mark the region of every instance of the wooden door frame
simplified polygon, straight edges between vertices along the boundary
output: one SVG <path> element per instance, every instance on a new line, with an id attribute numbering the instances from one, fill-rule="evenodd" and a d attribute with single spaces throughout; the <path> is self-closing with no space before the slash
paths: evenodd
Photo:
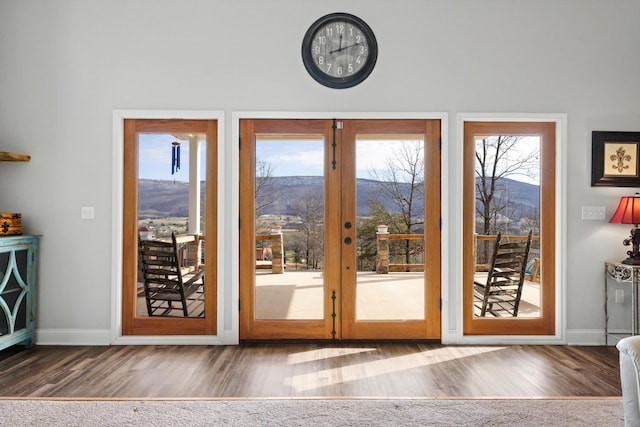
<path id="1" fill-rule="evenodd" d="M 463 215 L 463 228 L 462 232 L 463 246 L 460 259 L 465 259 L 460 267 L 462 271 L 460 289 L 460 319 L 457 342 L 462 343 L 529 343 L 533 342 L 556 343 L 563 342 L 565 335 L 565 309 L 563 296 L 565 292 L 564 270 L 563 264 L 566 235 L 565 227 L 564 174 L 564 142 L 566 138 L 566 114 L 534 115 L 483 115 L 461 114 L 458 118 L 459 138 L 461 142 L 461 154 L 465 163 L 460 173 L 464 178 L 460 184 L 460 197 L 462 210 L 468 209 L 474 198 L 473 192 L 466 192 L 465 187 L 473 183 L 474 160 L 469 146 L 471 142 L 466 140 L 464 131 L 466 122 L 483 123 L 497 128 L 501 122 L 506 130 L 513 129 L 508 123 L 520 123 L 520 131 L 514 131 L 513 134 L 528 134 L 526 128 L 529 123 L 539 133 L 540 123 L 547 123 L 554 146 L 544 156 L 553 161 L 554 169 L 541 172 L 547 176 L 540 179 L 553 180 L 553 200 L 547 200 L 547 205 L 553 205 L 545 214 L 546 221 L 553 219 L 554 223 L 553 234 L 546 239 L 547 251 L 553 251 L 553 272 L 547 271 L 547 281 L 552 280 L 554 284 L 554 292 L 546 295 L 544 304 L 553 304 L 553 310 L 543 319 L 531 321 L 532 325 L 521 326 L 520 323 L 529 321 L 524 319 L 504 319 L 503 330 L 512 327 L 521 327 L 521 333 L 496 334 L 483 327 L 477 328 L 469 328 L 469 321 L 473 322 L 471 311 L 467 309 L 465 304 L 469 304 L 472 298 L 468 289 L 470 254 L 464 249 L 470 247 L 469 232 L 473 225 L 467 216 Z"/>
<path id="2" fill-rule="evenodd" d="M 239 319 L 239 339 L 255 339 L 256 332 L 260 335 L 260 339 L 268 339 L 271 333 L 275 339 L 278 335 L 278 322 L 270 321 L 250 322 L 255 306 L 254 296 L 247 287 L 241 287 L 239 283 L 255 283 L 254 271 L 240 267 L 247 262 L 253 263 L 253 255 L 256 251 L 249 251 L 245 248 L 253 248 L 255 244 L 252 225 L 246 234 L 238 235 L 238 251 L 240 258 L 234 270 L 238 272 L 238 294 L 242 302 Z M 429 153 L 425 147 L 425 161 L 438 175 L 438 180 L 427 184 L 424 192 L 431 195 L 438 194 L 439 204 L 431 206 L 438 218 L 441 217 L 447 198 L 441 195 L 442 157 L 442 139 L 446 132 L 446 115 L 411 115 L 383 114 L 379 116 L 344 114 L 337 113 L 324 117 L 312 117 L 326 121 L 338 117 L 343 120 L 374 120 L 421 120 L 428 124 L 422 126 L 422 132 L 426 135 L 434 132 L 438 134 L 439 143 L 429 144 L 432 149 Z M 431 260 L 431 264 L 438 277 L 437 290 L 425 295 L 425 305 L 429 307 L 429 311 L 436 310 L 438 321 L 424 328 L 423 339 L 441 339 L 444 315 L 441 309 L 443 294 L 447 293 L 442 278 L 446 258 L 442 246 L 442 232 L 441 221 L 436 219 L 438 256 Z M 237 113 L 234 118 L 235 129 L 240 142 L 237 154 L 238 162 L 238 176 L 249 176 L 255 168 L 255 153 L 247 152 L 253 150 L 255 145 L 250 142 L 257 131 L 239 125 L 241 120 L 250 120 L 269 119 L 276 121 L 309 120 L 308 116 L 292 117 L 255 115 L 254 113 Z M 252 198 L 254 194 L 253 187 L 249 184 L 239 189 L 238 206 L 238 215 L 241 224 L 253 222 L 254 215 Z M 303 327 L 318 328 L 312 322 L 296 321 Z M 410 338 L 401 334 L 393 334 L 397 339 Z M 339 320 L 335 328 L 341 329 Z M 327 227 L 333 229 L 340 230 L 340 227 Z M 365 335 L 356 338 L 369 338 Z M 329 241 L 334 239 L 326 239 L 325 244 Z M 296 335 L 287 338 L 298 338 Z M 339 237 L 335 242 L 341 242 Z M 325 332 L 325 338 L 330 338 Z M 336 176 L 330 174 L 324 176 Z"/>
<path id="3" fill-rule="evenodd" d="M 405 120 L 364 119 L 366 120 L 344 120 L 344 129 L 350 131 L 343 135 L 342 141 L 352 141 L 352 152 L 342 152 L 343 164 L 350 165 L 343 173 L 341 185 L 343 194 L 351 195 L 355 188 L 355 147 L 356 139 L 359 134 L 367 134 L 382 138 L 387 134 L 391 140 L 400 133 L 424 136 L 424 193 L 425 211 L 424 236 L 425 252 L 427 252 L 427 241 L 439 248 L 424 259 L 424 320 L 383 321 L 357 321 L 356 316 L 356 288 L 357 284 L 348 279 L 342 282 L 342 335 L 348 339 L 441 339 L 441 298 L 442 284 L 441 279 L 442 247 L 440 223 L 441 215 L 441 166 L 440 143 L 442 122 L 433 119 Z M 340 245 L 345 250 L 340 258 L 347 261 L 341 272 L 348 278 L 354 275 L 349 265 L 356 265 L 355 253 L 342 244 L 345 234 L 340 240 Z M 355 223 L 356 214 L 355 197 L 351 197 L 349 206 L 344 199 L 341 223 L 350 222 Z M 340 226 L 340 230 L 355 239 L 354 230 L 346 231 Z M 437 283 L 437 286 L 428 286 L 429 283 Z M 346 176 L 349 172 L 354 175 Z M 346 187 L 351 184 L 354 188 Z"/>
<path id="4" fill-rule="evenodd" d="M 224 246 L 224 235 L 217 230 L 224 230 L 220 199 L 222 181 L 224 151 L 222 141 L 224 126 L 224 113 L 220 111 L 203 111 L 115 110 L 113 114 L 114 133 L 113 154 L 113 214 L 112 301 L 111 344 L 212 344 L 233 343 L 233 339 L 218 334 L 224 318 L 224 307 L 222 301 L 223 289 L 220 285 L 224 276 L 224 266 L 219 249 Z M 133 335 L 123 335 L 123 304 L 130 304 L 130 297 L 123 295 L 123 278 L 131 273 L 131 258 L 124 255 L 132 250 L 124 248 L 130 244 L 131 225 L 125 225 L 124 213 L 127 203 L 124 198 L 131 198 L 131 184 L 124 179 L 125 164 L 124 145 L 126 119 L 144 119 L 164 121 L 179 120 L 185 121 L 194 120 L 208 123 L 205 129 L 208 141 L 207 152 L 207 187 L 206 200 L 213 208 L 208 210 L 205 234 L 210 234 L 208 259 L 216 260 L 207 269 L 207 276 L 212 278 L 213 288 L 207 310 L 211 313 L 205 325 L 193 326 L 190 319 L 183 319 L 189 335 L 171 334 L 183 331 L 169 330 L 168 334 L 152 335 L 142 327 Z"/>
<path id="5" fill-rule="evenodd" d="M 239 287 L 240 306 L 239 325 L 239 339 L 280 339 L 286 329 L 287 339 L 332 339 L 334 328 L 331 321 L 332 307 L 327 293 L 331 290 L 329 284 L 338 282 L 338 277 L 330 277 L 326 268 L 323 275 L 324 282 L 323 320 L 292 320 L 254 319 L 255 305 L 255 278 L 255 179 L 241 180 L 239 191 L 239 204 L 244 207 L 239 212 L 241 228 L 239 235 L 239 265 L 251 267 L 239 269 L 239 283 L 253 284 L 249 286 Z M 258 119 L 244 118 L 239 123 L 240 140 L 239 159 L 239 167 L 240 177 L 255 177 L 255 134 L 276 135 L 286 138 L 297 136 L 315 135 L 322 136 L 325 144 L 324 165 L 325 189 L 325 221 L 338 221 L 336 217 L 326 214 L 337 208 L 332 205 L 337 201 L 327 197 L 329 188 L 340 184 L 339 170 L 333 170 L 329 167 L 331 150 L 327 149 L 331 142 L 332 129 L 329 119 Z M 340 253 L 331 245 L 340 246 L 334 244 L 336 226 L 325 225 L 325 264 L 333 262 L 329 257 L 338 258 Z M 339 331 L 339 323 L 334 327 Z M 296 329 L 292 331 L 291 326 L 295 325 Z"/>

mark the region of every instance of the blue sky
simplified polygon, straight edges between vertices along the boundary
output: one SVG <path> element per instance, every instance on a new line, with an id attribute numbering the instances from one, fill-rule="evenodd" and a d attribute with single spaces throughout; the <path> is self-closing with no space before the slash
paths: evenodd
<path id="1" fill-rule="evenodd" d="M 273 169 L 273 176 L 322 176 L 324 164 L 324 144 L 322 139 L 314 140 L 257 140 L 256 158 L 270 164 Z M 368 140 L 359 142 L 356 146 L 357 153 L 356 176 L 360 178 L 371 178 L 369 171 L 375 168 L 384 168 L 387 160 L 393 155 L 393 151 L 398 145 L 384 140 Z"/>
<path id="2" fill-rule="evenodd" d="M 189 178 L 189 144 L 188 140 L 181 141 L 180 151 L 181 161 L 180 170 L 174 175 L 171 174 L 172 149 L 172 142 L 178 140 L 171 135 L 165 134 L 139 134 L 139 178 L 144 179 L 169 180 L 188 182 Z M 205 173 L 204 162 L 205 156 L 203 151 L 201 169 L 202 179 L 205 179 Z M 200 144 L 204 148 L 207 144 Z"/>
<path id="3" fill-rule="evenodd" d="M 267 162 L 271 166 L 273 176 L 319 176 L 323 175 L 324 152 L 322 140 L 258 140 L 256 146 L 256 160 Z"/>
<path id="4" fill-rule="evenodd" d="M 324 164 L 324 145 L 321 139 L 309 140 L 257 140 L 256 159 L 265 161 L 270 164 L 273 169 L 273 176 L 322 176 Z M 172 142 L 177 140 L 170 134 L 140 134 L 139 141 L 139 179 L 173 180 L 187 182 L 189 178 L 189 141 L 181 141 L 181 168 L 175 175 L 171 175 Z M 386 140 L 357 141 L 357 157 L 356 174 L 357 178 L 371 178 L 369 171 L 375 168 L 385 168 L 387 159 L 393 156 L 393 151 L 398 145 Z M 523 140 L 520 144 L 526 150 L 539 150 L 539 142 L 537 138 Z M 515 175 L 510 178 L 534 184 L 540 184 L 538 175 L 529 177 Z M 204 163 L 205 156 L 203 152 L 201 170 L 202 179 L 206 179 Z M 204 152 L 206 144 L 202 144 Z"/>

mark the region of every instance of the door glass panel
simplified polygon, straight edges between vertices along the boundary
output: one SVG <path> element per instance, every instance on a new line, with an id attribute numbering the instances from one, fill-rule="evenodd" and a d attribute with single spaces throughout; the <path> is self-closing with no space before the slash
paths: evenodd
<path id="1" fill-rule="evenodd" d="M 541 314 L 541 284 L 540 215 L 540 136 L 490 135 L 475 137 L 475 192 L 474 275 L 474 318 L 514 317 L 523 318 L 539 318 Z M 532 237 L 527 251 L 527 236 L 531 230 Z"/>
<path id="2" fill-rule="evenodd" d="M 356 139 L 356 208 L 357 226 L 356 320 L 425 320 L 424 234 L 424 142 L 422 137 L 412 137 L 376 139 L 361 136 Z"/>
<path id="3" fill-rule="evenodd" d="M 204 266 L 205 238 L 202 232 L 205 228 L 206 135 L 189 135 L 173 134 L 138 133 L 138 234 L 139 242 L 136 317 L 205 317 L 205 304 L 204 283 L 202 275 Z M 152 251 L 159 251 L 177 255 L 166 256 Z M 159 248 L 158 242 L 170 244 L 165 248 Z M 174 251 L 172 235 L 175 235 L 176 244 Z"/>
<path id="4" fill-rule="evenodd" d="M 262 138 L 256 138 L 255 219 L 256 243 L 255 266 L 255 320 L 315 320 L 324 318 L 324 283 L 323 279 L 324 263 L 324 139 L 287 140 Z"/>

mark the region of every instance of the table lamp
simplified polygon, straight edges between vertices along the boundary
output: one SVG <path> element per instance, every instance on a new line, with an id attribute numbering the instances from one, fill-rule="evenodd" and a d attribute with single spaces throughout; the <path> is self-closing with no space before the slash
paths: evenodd
<path id="1" fill-rule="evenodd" d="M 634 226 L 631 230 L 631 235 L 622 242 L 626 246 L 632 245 L 632 250 L 627 252 L 628 258 L 622 261 L 623 264 L 634 265 L 640 265 L 640 228 L 637 227 L 640 222 L 640 193 L 635 193 L 635 196 L 624 196 L 622 197 L 616 210 L 609 222 L 619 224 L 633 224 Z"/>

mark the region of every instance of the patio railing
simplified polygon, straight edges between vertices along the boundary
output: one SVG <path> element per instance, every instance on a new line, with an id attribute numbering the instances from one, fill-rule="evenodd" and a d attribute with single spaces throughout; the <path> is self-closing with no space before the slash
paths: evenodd
<path id="1" fill-rule="evenodd" d="M 377 239 L 376 274 L 388 274 L 389 272 L 416 271 L 424 271 L 424 264 L 420 263 L 391 263 L 389 245 L 391 240 L 424 240 L 424 234 L 390 234 L 386 225 L 382 225 L 378 226 Z M 476 234 L 474 237 L 474 259 L 476 263 L 476 271 L 487 271 L 489 262 L 485 259 L 488 255 L 491 242 L 496 240 L 497 235 L 480 235 Z M 503 239 L 510 240 L 522 240 L 528 237 L 525 235 L 503 235 Z M 530 258 L 539 258 L 539 249 L 533 247 L 530 251 Z M 532 241 L 536 242 L 539 241 L 539 236 L 532 236 Z M 482 253 L 479 253 L 478 248 L 480 243 Z M 534 269 L 539 268 L 539 260 Z M 484 259 L 478 259 L 479 256 Z"/>
<path id="2" fill-rule="evenodd" d="M 276 226 L 271 229 L 271 234 L 265 235 L 256 235 L 256 241 L 270 241 L 270 247 L 262 248 L 256 250 L 256 269 L 271 269 L 273 274 L 283 274 L 285 271 L 285 265 L 283 239 L 283 235 L 280 226 Z"/>

